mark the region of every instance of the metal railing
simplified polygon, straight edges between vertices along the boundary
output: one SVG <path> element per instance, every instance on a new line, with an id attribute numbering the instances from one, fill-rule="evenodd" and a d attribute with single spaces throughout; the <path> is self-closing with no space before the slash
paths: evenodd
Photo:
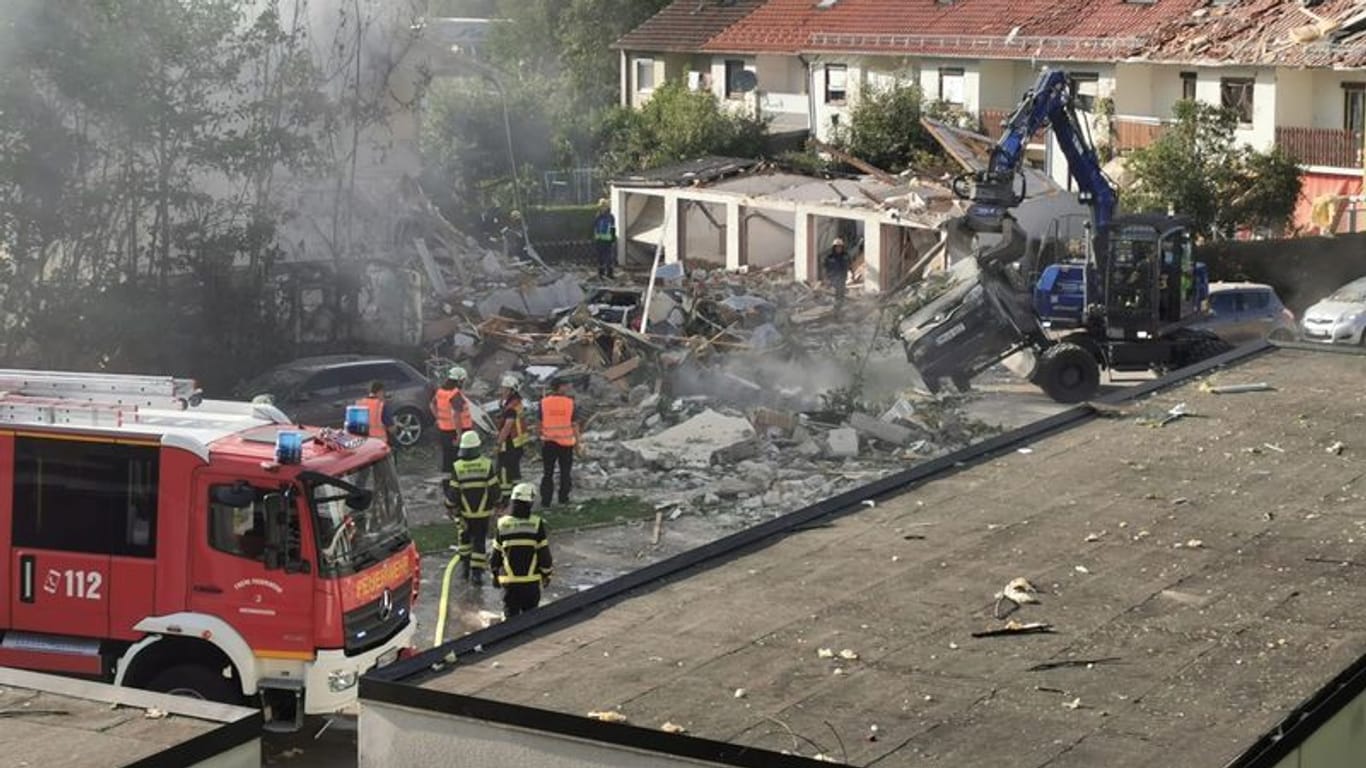
<path id="1" fill-rule="evenodd" d="M 592 204 L 602 197 L 604 186 L 603 176 L 600 170 L 595 168 L 578 168 L 567 171 L 547 171 L 543 173 L 543 182 L 544 202 L 548 204 L 569 205 L 581 205 Z"/>
<path id="2" fill-rule="evenodd" d="M 1301 164 L 1341 168 L 1362 168 L 1363 133 L 1344 130 L 1286 126 L 1276 127 L 1275 144 L 1293 157 Z"/>

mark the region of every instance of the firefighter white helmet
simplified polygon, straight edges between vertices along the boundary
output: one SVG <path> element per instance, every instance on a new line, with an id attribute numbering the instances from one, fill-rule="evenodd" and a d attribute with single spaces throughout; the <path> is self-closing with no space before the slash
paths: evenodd
<path id="1" fill-rule="evenodd" d="M 481 447 L 482 443 L 481 439 L 477 432 L 470 430 L 465 432 L 461 436 L 459 446 L 461 450 L 477 449 Z"/>
<path id="2" fill-rule="evenodd" d="M 521 501 L 530 502 L 534 501 L 536 491 L 534 485 L 524 482 L 516 485 L 511 492 L 511 501 Z"/>
<path id="3" fill-rule="evenodd" d="M 515 373 L 506 373 L 502 378 L 500 384 L 502 387 L 514 390 L 518 389 L 520 385 L 520 379 Z"/>
<path id="4" fill-rule="evenodd" d="M 467 373 L 463 367 L 459 366 L 452 366 L 447 373 L 447 378 L 456 381 L 464 381 L 467 377 Z"/>

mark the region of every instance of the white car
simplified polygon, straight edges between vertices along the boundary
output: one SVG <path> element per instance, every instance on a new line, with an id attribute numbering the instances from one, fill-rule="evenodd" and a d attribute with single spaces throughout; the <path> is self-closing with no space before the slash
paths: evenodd
<path id="1" fill-rule="evenodd" d="M 1366 342 L 1366 276 L 1348 283 L 1326 298 L 1308 308 L 1305 312 L 1301 328 L 1304 340 L 1322 343 L 1360 345 Z"/>

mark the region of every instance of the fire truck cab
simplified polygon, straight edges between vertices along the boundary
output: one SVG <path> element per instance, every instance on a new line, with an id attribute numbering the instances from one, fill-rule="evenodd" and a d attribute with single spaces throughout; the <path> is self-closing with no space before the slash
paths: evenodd
<path id="1" fill-rule="evenodd" d="M 7 560 L 0 573 L 0 665 L 63 673 L 230 703 L 262 704 L 270 730 L 296 730 L 305 714 L 335 713 L 356 702 L 358 678 L 370 668 L 391 662 L 412 643 L 419 568 L 392 459 L 384 442 L 331 430 L 297 426 L 270 404 L 204 400 L 190 379 L 0 369 L 0 552 Z"/>

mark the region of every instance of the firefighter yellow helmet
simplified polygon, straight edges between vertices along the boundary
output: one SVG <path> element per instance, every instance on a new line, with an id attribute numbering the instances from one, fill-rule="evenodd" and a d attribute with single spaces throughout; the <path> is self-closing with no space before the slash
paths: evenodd
<path id="1" fill-rule="evenodd" d="M 511 501 L 521 501 L 530 502 L 534 501 L 536 491 L 534 485 L 524 482 L 516 485 L 511 492 Z"/>
<path id="2" fill-rule="evenodd" d="M 464 432 L 461 436 L 459 446 L 461 450 L 466 450 L 479 449 L 482 443 L 478 434 L 474 430 Z"/>

